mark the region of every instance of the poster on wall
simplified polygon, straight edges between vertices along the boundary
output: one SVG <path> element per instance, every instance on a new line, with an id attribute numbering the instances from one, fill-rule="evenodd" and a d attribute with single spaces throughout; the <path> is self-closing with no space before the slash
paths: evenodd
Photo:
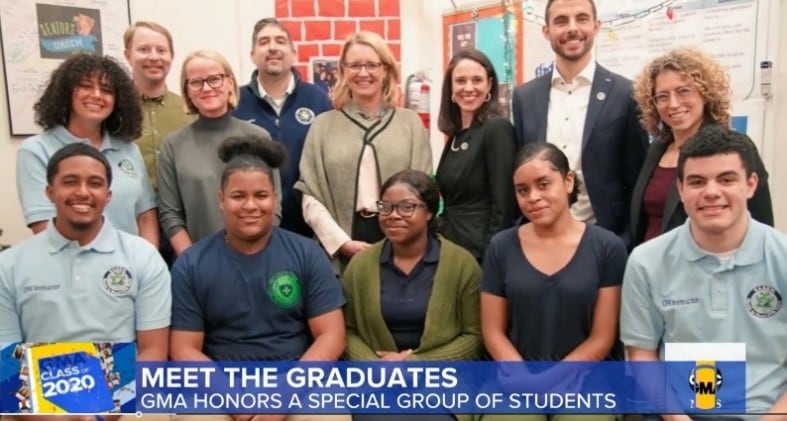
<path id="1" fill-rule="evenodd" d="M 64 60 L 73 55 L 83 53 L 112 56 L 123 64 L 123 44 L 122 35 L 131 21 L 128 0 L 99 1 L 87 0 L 69 0 L 46 3 L 27 0 L 0 0 L 0 40 L 2 44 L 5 80 L 11 135 L 20 136 L 32 135 L 41 131 L 34 121 L 33 106 L 42 93 L 52 71 Z"/>
<path id="2" fill-rule="evenodd" d="M 311 57 L 309 64 L 309 68 L 310 82 L 330 95 L 332 92 L 338 80 L 338 73 L 339 59 L 335 57 L 328 58 L 324 57 Z"/>
<path id="3" fill-rule="evenodd" d="M 491 61 L 498 77 L 499 89 L 499 96 L 503 112 L 507 114 L 509 107 L 510 93 L 517 84 L 522 82 L 522 32 L 517 24 L 517 10 L 522 7 L 520 2 L 509 2 L 506 7 L 499 1 L 494 1 L 485 6 L 474 7 L 467 10 L 456 10 L 443 15 L 445 67 L 455 53 L 465 48 L 474 48 L 483 52 Z"/>

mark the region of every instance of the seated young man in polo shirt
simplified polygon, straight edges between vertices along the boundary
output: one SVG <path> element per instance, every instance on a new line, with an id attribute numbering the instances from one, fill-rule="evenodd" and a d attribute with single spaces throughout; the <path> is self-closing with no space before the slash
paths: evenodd
<path id="1" fill-rule="evenodd" d="M 718 126 L 701 130 L 681 148 L 677 168 L 679 195 L 689 218 L 683 225 L 639 246 L 630 255 L 622 287 L 621 338 L 627 347 L 630 359 L 636 361 L 656 361 L 663 357 L 664 343 L 699 343 L 746 342 L 746 415 L 734 416 L 733 419 L 758 419 L 765 412 L 784 412 L 784 383 L 787 378 L 787 313 L 782 302 L 787 286 L 787 236 L 751 218 L 747 210 L 747 202 L 756 189 L 758 176 L 754 171 L 757 151 L 752 141 L 745 135 Z M 686 414 L 663 415 L 663 420 L 690 420 Z"/>
<path id="2" fill-rule="evenodd" d="M 167 359 L 171 304 L 170 276 L 165 263 L 152 245 L 142 238 L 117 230 L 102 215 L 112 195 L 110 189 L 112 174 L 109 162 L 95 147 L 75 142 L 58 150 L 48 162 L 46 195 L 56 208 L 56 216 L 43 231 L 0 254 L 0 343 L 31 342 L 137 342 L 138 360 L 159 361 Z M 61 421 L 69 417 L 55 417 Z"/>

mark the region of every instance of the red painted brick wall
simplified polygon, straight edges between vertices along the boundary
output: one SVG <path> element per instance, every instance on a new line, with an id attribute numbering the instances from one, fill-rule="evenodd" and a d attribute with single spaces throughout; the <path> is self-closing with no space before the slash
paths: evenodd
<path id="1" fill-rule="evenodd" d="M 308 68 L 310 57 L 338 57 L 343 41 L 349 35 L 362 29 L 378 33 L 386 40 L 397 60 L 401 61 L 401 25 L 399 0 L 275 0 L 276 16 L 290 31 L 298 53 L 296 67 L 304 78 L 312 80 Z"/>

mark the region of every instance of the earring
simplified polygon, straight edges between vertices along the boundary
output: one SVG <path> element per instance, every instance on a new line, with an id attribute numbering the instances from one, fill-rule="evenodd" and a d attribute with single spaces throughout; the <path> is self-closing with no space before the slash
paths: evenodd
<path id="1" fill-rule="evenodd" d="M 491 92 L 487 92 L 486 96 L 485 97 L 484 102 L 489 102 L 491 99 Z"/>

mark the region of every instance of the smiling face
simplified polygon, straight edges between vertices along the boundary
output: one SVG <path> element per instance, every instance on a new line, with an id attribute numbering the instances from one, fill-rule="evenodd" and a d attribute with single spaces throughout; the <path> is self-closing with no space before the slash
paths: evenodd
<path id="1" fill-rule="evenodd" d="M 656 108 L 660 118 L 672 131 L 674 137 L 686 139 L 698 132 L 703 120 L 705 103 L 694 82 L 688 78 L 684 77 L 674 70 L 664 70 L 656 76 L 654 83 L 654 92 L 653 96 Z"/>
<path id="2" fill-rule="evenodd" d="M 578 61 L 590 56 L 595 36 L 600 26 L 600 22 L 596 19 L 592 4 L 587 0 L 556 0 L 550 6 L 548 12 L 548 22 L 542 29 L 543 35 L 550 43 L 552 50 L 561 58 L 571 61 Z"/>
<path id="3" fill-rule="evenodd" d="M 235 82 L 232 77 L 228 76 L 228 71 L 222 67 L 220 63 L 211 59 L 197 56 L 191 59 L 185 66 L 185 77 L 187 85 L 186 89 L 189 99 L 200 115 L 215 118 L 226 114 L 229 109 L 229 99 L 231 94 L 234 90 Z M 218 76 L 221 76 L 222 82 L 213 88 L 207 81 L 214 79 Z M 204 81 L 199 89 L 193 88 L 188 85 L 200 80 Z"/>
<path id="4" fill-rule="evenodd" d="M 124 53 L 125 57 L 132 68 L 132 73 L 134 80 L 146 84 L 155 84 L 164 82 L 170 70 L 173 58 L 173 54 L 169 41 L 165 35 L 146 27 L 138 27 L 134 31 L 130 44 Z"/>
<path id="5" fill-rule="evenodd" d="M 387 76 L 387 69 L 374 49 L 366 44 L 356 43 L 349 46 L 342 61 L 342 73 L 347 85 L 351 92 L 354 99 L 369 102 L 377 102 L 382 101 L 383 84 Z"/>
<path id="6" fill-rule="evenodd" d="M 533 225 L 549 226 L 569 211 L 569 193 L 573 190 L 574 182 L 573 173 L 569 172 L 565 177 L 546 159 L 536 156 L 518 167 L 515 171 L 513 178 L 517 202 L 522 213 Z"/>
<path id="7" fill-rule="evenodd" d="M 69 120 L 69 124 L 78 123 L 87 127 L 93 127 L 100 126 L 103 121 L 114 111 L 115 99 L 114 89 L 107 75 L 100 75 L 97 71 L 87 76 L 84 77 L 74 89 L 72 95 L 72 106 Z"/>
<path id="8" fill-rule="evenodd" d="M 56 208 L 57 226 L 63 227 L 66 232 L 84 232 L 100 226 L 104 209 L 111 199 L 111 195 L 107 178 L 107 170 L 101 162 L 89 156 L 73 156 L 64 159 L 59 163 L 57 173 L 50 184 L 46 188 L 46 195 Z"/>
<path id="9" fill-rule="evenodd" d="M 286 32 L 280 26 L 273 24 L 265 25 L 256 35 L 255 40 L 251 53 L 251 58 L 261 75 L 277 76 L 290 73 L 295 58 L 295 53 L 294 48 Z"/>
<path id="10" fill-rule="evenodd" d="M 380 226 L 387 239 L 393 244 L 402 245 L 410 245 L 428 236 L 428 224 L 434 215 L 426 207 L 423 201 L 411 186 L 403 183 L 396 183 L 387 188 L 381 198 L 381 202 L 387 205 L 394 205 L 411 208 L 412 214 L 408 211 L 403 211 L 399 208 L 393 210 L 387 215 L 380 214 L 379 219 Z"/>
<path id="11" fill-rule="evenodd" d="M 270 176 L 262 170 L 256 169 L 244 170 L 240 169 L 232 172 L 219 193 L 219 205 L 224 215 L 225 225 L 227 235 L 245 242 L 253 242 L 261 239 L 270 232 L 273 224 L 276 196 Z"/>
<path id="12" fill-rule="evenodd" d="M 691 157 L 686 160 L 683 169 L 683 179 L 678 181 L 678 189 L 684 208 L 692 223 L 692 231 L 697 230 L 704 234 L 717 236 L 734 229 L 747 221 L 747 201 L 753 196 L 758 180 L 757 173 L 752 173 L 748 178 L 740 156 L 736 152 L 702 157 Z"/>
<path id="13" fill-rule="evenodd" d="M 483 105 L 491 91 L 492 83 L 487 71 L 479 62 L 469 59 L 461 59 L 456 64 L 452 72 L 451 78 L 452 88 L 452 99 L 460 109 L 462 114 L 472 116 Z"/>

